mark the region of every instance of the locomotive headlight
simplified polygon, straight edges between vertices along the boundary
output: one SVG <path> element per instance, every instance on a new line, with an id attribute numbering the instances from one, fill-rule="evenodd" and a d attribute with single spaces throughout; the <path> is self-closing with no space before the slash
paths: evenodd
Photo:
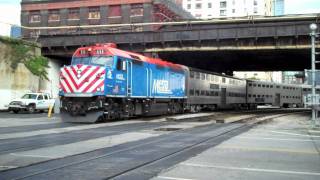
<path id="1" fill-rule="evenodd" d="M 97 88 L 97 91 L 101 91 L 101 88 Z"/>
<path id="2" fill-rule="evenodd" d="M 77 78 L 80 78 L 81 76 L 81 74 L 77 74 Z"/>

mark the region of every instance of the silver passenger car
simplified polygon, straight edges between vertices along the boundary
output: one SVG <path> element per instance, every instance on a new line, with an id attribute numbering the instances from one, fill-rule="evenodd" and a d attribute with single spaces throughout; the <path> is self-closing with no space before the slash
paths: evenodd
<path id="1" fill-rule="evenodd" d="M 301 107 L 302 105 L 302 89 L 301 85 L 286 84 L 282 84 L 270 82 L 266 82 L 250 80 L 247 80 L 247 102 L 251 105 L 262 105 L 269 104 L 274 106 L 285 107 Z"/>
<path id="2" fill-rule="evenodd" d="M 241 108 L 246 106 L 246 80 L 224 75 L 192 68 L 189 68 L 189 75 L 187 81 L 187 94 L 188 98 L 187 103 L 192 112 L 207 108 L 208 109 L 213 109 L 220 108 L 218 109 L 231 108 Z"/>

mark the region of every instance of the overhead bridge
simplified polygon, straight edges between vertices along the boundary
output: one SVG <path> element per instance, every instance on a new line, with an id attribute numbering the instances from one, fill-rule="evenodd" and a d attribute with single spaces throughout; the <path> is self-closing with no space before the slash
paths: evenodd
<path id="1" fill-rule="evenodd" d="M 302 70 L 309 67 L 310 51 L 310 33 L 309 24 L 316 23 L 319 25 L 320 16 L 316 14 L 311 15 L 272 17 L 249 17 L 237 19 L 220 19 L 178 22 L 156 23 L 127 24 L 119 25 L 103 25 L 94 28 L 108 29 L 117 26 L 126 26 L 130 27 L 139 26 L 160 26 L 159 30 L 155 31 L 107 33 L 102 32 L 93 34 L 66 34 L 50 36 L 40 36 L 38 40 L 42 45 L 43 55 L 59 57 L 70 57 L 73 51 L 78 47 L 97 43 L 112 42 L 117 43 L 119 48 L 132 51 L 148 53 L 152 55 L 158 55 L 162 58 L 176 62 L 205 69 L 218 71 L 239 70 Z M 90 26 L 81 28 L 92 28 Z"/>

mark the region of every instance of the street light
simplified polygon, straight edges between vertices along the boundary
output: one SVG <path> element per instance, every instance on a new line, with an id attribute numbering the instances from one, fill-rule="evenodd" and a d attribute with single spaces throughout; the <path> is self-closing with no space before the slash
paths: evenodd
<path id="1" fill-rule="evenodd" d="M 315 23 L 311 23 L 309 27 L 311 31 L 311 35 L 310 33 L 311 39 L 311 43 L 312 47 L 311 48 L 311 62 L 312 70 L 311 68 L 312 78 L 312 119 L 311 119 L 313 124 L 316 125 L 316 107 L 315 109 L 316 101 L 316 89 L 315 91 L 316 86 L 315 73 L 316 69 L 315 65 L 316 66 L 315 54 L 316 56 L 315 48 L 315 42 L 317 26 Z"/>

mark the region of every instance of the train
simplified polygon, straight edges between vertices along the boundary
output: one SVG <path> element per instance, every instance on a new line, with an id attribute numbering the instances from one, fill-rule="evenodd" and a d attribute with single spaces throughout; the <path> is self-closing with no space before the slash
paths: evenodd
<path id="1" fill-rule="evenodd" d="M 60 113 L 63 121 L 70 122 L 90 123 L 107 121 L 117 119 L 123 119 L 140 116 L 147 116 L 182 113 L 187 112 L 198 112 L 205 109 L 211 110 L 220 109 L 255 109 L 258 105 L 265 104 L 269 104 L 281 107 L 303 107 L 302 95 L 302 87 L 298 85 L 281 84 L 243 79 L 207 71 L 202 70 L 168 62 L 157 58 L 151 58 L 140 54 L 118 49 L 116 44 L 112 43 L 105 43 L 78 48 L 74 53 L 72 57 L 71 65 L 62 67 L 60 71 L 60 88 L 59 92 L 60 102 Z"/>

